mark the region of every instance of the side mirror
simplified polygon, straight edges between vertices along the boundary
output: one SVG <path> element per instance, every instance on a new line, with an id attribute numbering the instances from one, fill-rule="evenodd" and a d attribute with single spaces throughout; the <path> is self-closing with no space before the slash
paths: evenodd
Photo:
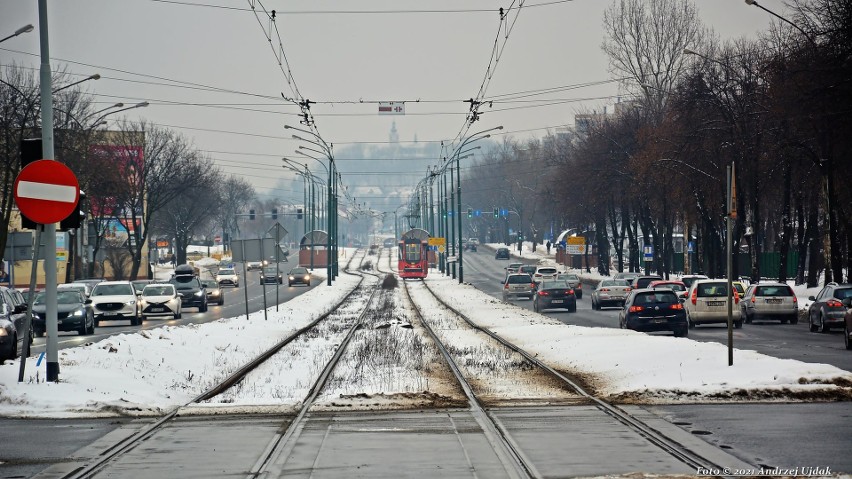
<path id="1" fill-rule="evenodd" d="M 816 300 L 815 296 L 809 296 L 808 299 L 810 301 L 816 301 Z"/>
<path id="2" fill-rule="evenodd" d="M 85 300 L 85 304 L 90 305 L 88 304 L 92 304 L 92 300 L 88 298 Z"/>
<path id="3" fill-rule="evenodd" d="M 8 306 L 5 302 L 1 304 L 0 305 L 0 315 L 4 316 L 4 317 L 9 315 L 10 313 Z"/>

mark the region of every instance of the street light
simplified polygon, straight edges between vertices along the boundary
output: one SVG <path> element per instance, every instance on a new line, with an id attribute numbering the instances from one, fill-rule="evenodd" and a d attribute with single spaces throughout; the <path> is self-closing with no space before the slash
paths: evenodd
<path id="1" fill-rule="evenodd" d="M 98 80 L 102 77 L 98 74 L 94 74 L 85 78 L 53 90 L 52 93 L 55 94 L 58 92 L 87 81 L 92 80 Z"/>
<path id="2" fill-rule="evenodd" d="M 29 24 L 25 26 L 18 29 L 12 34 L 8 36 L 1 39 L 0 38 L 0 43 L 7 40 L 22 34 L 25 33 L 31 32 L 34 28 L 33 24 Z"/>
<path id="3" fill-rule="evenodd" d="M 787 23 L 795 28 L 804 35 L 806 39 L 810 42 L 812 46 L 816 47 L 815 41 L 811 38 L 809 34 L 807 33 L 795 23 L 780 15 L 766 8 L 761 5 L 755 0 L 745 0 L 745 4 L 755 6 L 772 15 L 784 22 Z"/>
<path id="4" fill-rule="evenodd" d="M 489 132 L 503 129 L 502 125 L 478 132 L 471 135 L 460 144 L 453 154 L 456 160 L 457 184 L 457 199 L 457 211 L 461 212 L 461 194 L 460 171 L 460 157 L 462 150 L 467 144 L 490 137 Z M 463 255 L 462 234 L 462 214 L 457 214 L 457 218 L 459 234 L 458 239 L 458 253 L 459 275 L 459 284 L 463 283 Z"/>

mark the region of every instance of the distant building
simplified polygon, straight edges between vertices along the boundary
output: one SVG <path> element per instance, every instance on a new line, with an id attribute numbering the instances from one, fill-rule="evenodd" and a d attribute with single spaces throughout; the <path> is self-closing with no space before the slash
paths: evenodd
<path id="1" fill-rule="evenodd" d="M 393 144 L 398 143 L 399 141 L 399 135 L 394 121 L 392 124 L 392 127 L 389 134 L 389 142 Z"/>

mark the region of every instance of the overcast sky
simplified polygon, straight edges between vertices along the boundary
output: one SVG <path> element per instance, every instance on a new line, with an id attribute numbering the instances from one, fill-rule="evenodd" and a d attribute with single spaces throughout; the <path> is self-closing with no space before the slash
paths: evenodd
<path id="1" fill-rule="evenodd" d="M 205 0 L 174 1 L 140 0 L 48 0 L 50 48 L 54 69 L 61 65 L 83 77 L 98 72 L 103 78 L 87 83 L 102 108 L 115 103 L 151 102 L 149 107 L 128 112 L 130 118 L 142 117 L 182 132 L 227 172 L 241 173 L 263 193 L 273 192 L 277 178 L 286 174 L 280 167 L 280 156 L 290 156 L 299 143 L 283 127 L 284 123 L 299 127 L 299 110 L 280 96 L 298 96 L 318 103 L 310 107 L 323 138 L 338 147 L 355 142 L 387 142 L 391 124 L 395 120 L 401 141 L 451 141 L 463 127 L 468 106 L 463 100 L 478 96 L 495 43 L 505 47 L 487 89 L 486 97 L 610 80 L 608 62 L 600 47 L 603 37 L 602 15 L 610 0 L 528 1 L 514 20 L 509 38 L 497 37 L 500 21 L 497 9 L 511 3 L 480 0 L 309 0 L 267 1 Z M 547 101 L 494 104 L 471 129 L 471 133 L 503 124 L 505 133 L 520 139 L 543 135 L 550 129 L 573 123 L 574 112 L 597 110 L 614 102 L 620 91 L 614 82 L 529 98 Z M 739 0 L 697 0 L 702 20 L 723 39 L 756 35 L 770 25 L 770 15 Z M 38 69 L 39 35 L 37 30 L 0 44 L 0 63 L 4 67 L 13 62 Z M 0 0 L 0 39 L 29 22 L 38 27 L 37 1 Z M 405 101 L 406 116 L 379 116 L 376 101 Z M 264 9 L 277 11 L 271 44 L 266 38 L 271 26 Z M 781 14 L 785 8 L 780 0 L 765 0 L 761 4 Z M 279 35 L 287 61 L 282 68 L 278 64 Z M 204 91 L 203 85 L 245 94 Z"/>

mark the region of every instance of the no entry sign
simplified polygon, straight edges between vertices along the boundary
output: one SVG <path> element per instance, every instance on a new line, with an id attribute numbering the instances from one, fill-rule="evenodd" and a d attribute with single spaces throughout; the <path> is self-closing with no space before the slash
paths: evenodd
<path id="1" fill-rule="evenodd" d="M 24 167 L 17 177 L 14 184 L 14 198 L 22 214 L 34 222 L 42 224 L 50 224 L 62 221 L 75 211 L 79 196 L 79 185 L 76 177 L 72 171 L 62 163 L 52 160 L 38 160 Z"/>

